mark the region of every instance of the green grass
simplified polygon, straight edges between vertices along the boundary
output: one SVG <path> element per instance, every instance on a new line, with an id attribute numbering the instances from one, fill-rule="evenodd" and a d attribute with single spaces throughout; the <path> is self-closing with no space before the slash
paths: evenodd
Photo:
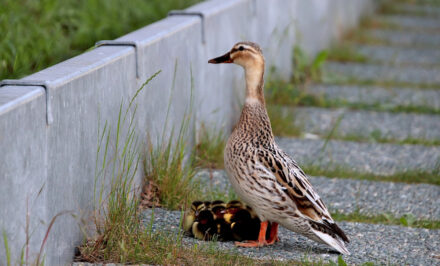
<path id="1" fill-rule="evenodd" d="M 19 78 L 37 71 L 77 55 L 94 45 L 98 40 L 107 39 L 113 39 L 165 17 L 168 11 L 172 9 L 182 9 L 200 1 L 198 0 L 133 0 L 129 1 L 117 0 L 108 0 L 104 1 L 96 0 L 68 0 L 64 1 L 50 0 L 35 1 L 31 0 L 2 0 L 0 14 L 0 31 L 2 35 L 0 42 L 0 80 L 8 78 Z"/>
<path id="2" fill-rule="evenodd" d="M 440 185 L 440 170 L 439 168 L 431 170 L 412 170 L 397 172 L 391 175 L 380 175 L 372 173 L 354 171 L 343 167 L 337 166 L 322 167 L 314 165 L 303 165 L 302 168 L 308 175 L 313 176 L 323 176 L 331 178 L 344 178 L 364 180 L 379 181 L 397 182 L 410 183 L 425 183 L 429 184 Z"/>
<path id="3" fill-rule="evenodd" d="M 352 46 L 347 45 L 343 45 L 341 46 L 336 46 L 329 50 L 327 59 L 332 61 L 345 62 L 353 62 L 364 63 L 368 62 L 368 58 L 364 55 L 356 51 L 354 47 Z"/>
<path id="4" fill-rule="evenodd" d="M 216 169 L 220 169 L 224 168 L 223 154 L 226 144 L 226 139 L 222 130 L 209 130 L 202 126 L 199 132 L 199 139 L 195 147 L 194 162 L 195 167 L 202 168 Z"/>
<path id="5" fill-rule="evenodd" d="M 295 120 L 294 112 L 290 112 L 290 110 L 284 110 L 283 106 L 275 105 L 267 105 L 267 109 L 271 122 L 272 130 L 275 136 L 282 136 L 299 137 L 302 135 L 302 131 L 300 127 L 296 126 L 294 122 Z"/>
<path id="6" fill-rule="evenodd" d="M 358 210 L 354 212 L 347 214 L 335 212 L 331 214 L 333 219 L 337 221 L 341 221 L 356 222 L 376 224 L 393 225 L 398 225 L 402 226 L 419 228 L 434 229 L 440 229 L 440 221 L 432 220 L 418 220 L 412 215 L 408 214 L 401 217 L 395 217 L 389 214 L 369 215 L 361 214 Z"/>
<path id="7" fill-rule="evenodd" d="M 413 145 L 436 146 L 440 145 L 440 139 L 436 139 L 432 140 L 413 138 L 411 137 L 399 140 L 394 138 L 386 137 L 381 135 L 380 131 L 372 131 L 369 137 L 362 136 L 354 134 L 340 135 L 331 135 L 331 139 L 343 140 L 346 141 L 365 142 L 386 143 L 390 143 L 402 145 L 406 144 Z"/>
<path id="8" fill-rule="evenodd" d="M 440 109 L 435 108 L 425 105 L 389 105 L 380 103 L 350 102 L 343 98 L 335 99 L 331 99 L 324 96 L 324 95 L 309 93 L 306 88 L 299 88 L 294 86 L 293 84 L 281 81 L 269 81 L 266 91 L 266 98 L 269 105 L 285 105 L 294 107 L 297 106 L 309 106 L 325 108 L 348 108 L 352 110 L 365 110 L 398 113 L 409 113 L 432 114 L 440 114 Z"/>
<path id="9" fill-rule="evenodd" d="M 399 87 L 404 87 L 418 89 L 440 89 L 440 85 L 433 83 L 418 83 L 404 82 L 388 80 L 380 80 L 360 79 L 353 77 L 343 76 L 332 73 L 327 72 L 322 75 L 322 81 L 327 84 L 338 85 L 347 85 L 370 86 L 378 86 L 386 88 Z"/>

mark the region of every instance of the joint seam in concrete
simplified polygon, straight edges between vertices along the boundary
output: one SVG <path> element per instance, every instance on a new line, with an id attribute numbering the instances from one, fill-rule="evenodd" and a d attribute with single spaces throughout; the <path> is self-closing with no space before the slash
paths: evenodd
<path id="1" fill-rule="evenodd" d="M 108 40 L 102 40 L 95 43 L 95 47 L 106 46 L 131 46 L 135 48 L 135 52 L 136 72 L 136 78 L 140 79 L 140 61 L 139 54 L 138 43 L 135 41 L 128 41 Z"/>
<path id="2" fill-rule="evenodd" d="M 201 18 L 201 28 L 202 44 L 204 44 L 206 43 L 205 36 L 205 18 L 203 13 L 201 12 L 192 11 L 178 10 L 171 10 L 168 14 L 168 16 L 197 16 Z"/>
<path id="3" fill-rule="evenodd" d="M 51 84 L 47 81 L 35 80 L 20 80 L 10 79 L 7 79 L 0 81 L 0 87 L 5 86 L 40 86 L 44 88 L 46 93 L 46 119 L 47 125 L 51 125 L 53 122 L 53 118 L 51 109 L 50 98 L 51 93 L 49 92 L 53 89 Z"/>

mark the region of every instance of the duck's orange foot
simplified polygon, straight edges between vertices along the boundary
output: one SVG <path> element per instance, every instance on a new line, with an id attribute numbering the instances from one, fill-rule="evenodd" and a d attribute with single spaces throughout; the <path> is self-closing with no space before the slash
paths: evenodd
<path id="1" fill-rule="evenodd" d="M 278 231 L 278 224 L 274 222 L 271 225 L 270 235 L 268 239 L 266 240 L 268 245 L 270 245 L 280 241 L 277 233 Z"/>
<path id="2" fill-rule="evenodd" d="M 250 241 L 240 242 L 236 241 L 235 244 L 235 245 L 239 247 L 252 248 L 257 248 L 262 247 L 268 245 L 270 245 L 265 241 L 261 241 L 263 242 L 257 241 Z"/>

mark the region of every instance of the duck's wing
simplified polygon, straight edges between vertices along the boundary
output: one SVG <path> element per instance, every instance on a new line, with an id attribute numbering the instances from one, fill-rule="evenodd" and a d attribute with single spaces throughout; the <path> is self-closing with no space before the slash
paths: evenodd
<path id="1" fill-rule="evenodd" d="M 300 215 L 309 220 L 314 227 L 315 225 L 318 229 L 330 234 L 336 234 L 344 241 L 349 242 L 349 240 L 345 234 L 334 222 L 328 210 L 318 194 L 317 194 L 308 180 L 306 175 L 296 162 L 275 145 L 269 149 L 260 148 L 257 153 L 258 161 L 270 172 L 276 177 L 276 180 L 286 195 L 295 203 Z"/>

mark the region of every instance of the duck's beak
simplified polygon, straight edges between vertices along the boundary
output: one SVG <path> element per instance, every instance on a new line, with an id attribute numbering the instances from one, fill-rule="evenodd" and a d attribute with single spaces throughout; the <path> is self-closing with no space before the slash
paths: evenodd
<path id="1" fill-rule="evenodd" d="M 227 53 L 219 57 L 214 58 L 208 61 L 208 63 L 216 64 L 223 63 L 233 63 L 233 62 L 230 56 L 230 52 L 227 52 Z"/>

